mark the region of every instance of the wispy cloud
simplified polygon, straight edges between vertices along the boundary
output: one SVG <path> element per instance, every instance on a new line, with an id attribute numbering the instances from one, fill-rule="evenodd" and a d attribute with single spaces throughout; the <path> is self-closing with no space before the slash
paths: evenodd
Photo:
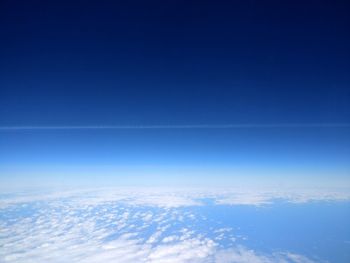
<path id="1" fill-rule="evenodd" d="M 277 200 L 283 200 L 290 203 L 306 203 L 316 201 L 350 201 L 350 192 L 348 188 L 331 188 L 327 189 L 323 188 L 268 188 L 264 189 L 250 188 L 243 189 L 239 188 L 211 188 L 213 189 L 199 188 L 188 189 L 178 188 L 149 188 L 145 187 L 141 188 L 124 188 L 100 188 L 81 190 L 62 191 L 52 192 L 32 192 L 13 194 L 5 191 L 3 196 L 0 195 L 0 208 L 5 208 L 13 205 L 31 202 L 49 201 L 51 202 L 61 199 L 68 199 L 73 203 L 78 203 L 81 205 L 104 205 L 112 202 L 117 204 L 138 207 L 155 207 L 167 209 L 205 205 L 205 200 L 210 200 L 218 205 L 244 205 L 257 206 L 273 204 Z"/>
<path id="2" fill-rule="evenodd" d="M 275 128 L 350 128 L 350 123 L 271 123 L 267 124 L 251 123 L 239 123 L 237 124 L 198 124 L 162 125 L 164 124 L 156 125 L 101 125 L 63 126 L 0 126 L 0 131 L 31 130 L 105 130 L 103 129 L 109 130 L 140 129 L 252 129 Z"/>

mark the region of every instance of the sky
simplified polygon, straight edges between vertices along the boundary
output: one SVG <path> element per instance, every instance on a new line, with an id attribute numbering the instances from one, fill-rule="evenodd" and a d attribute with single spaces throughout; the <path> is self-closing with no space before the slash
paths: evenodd
<path id="1" fill-rule="evenodd" d="M 5 1 L 0 2 L 0 175 L 3 186 L 60 183 L 70 184 L 161 185 L 218 185 L 222 186 L 248 184 L 350 186 L 350 61 L 349 4 L 344 1 L 203 1 L 32 1 Z"/>

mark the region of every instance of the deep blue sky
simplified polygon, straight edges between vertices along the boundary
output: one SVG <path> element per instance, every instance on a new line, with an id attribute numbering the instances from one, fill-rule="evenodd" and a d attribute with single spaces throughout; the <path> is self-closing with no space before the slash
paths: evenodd
<path id="1" fill-rule="evenodd" d="M 284 123 L 350 123 L 350 117 L 350 5 L 344 1 L 88 1 L 2 1 L 0 7 L 0 126 L 118 125 L 187 124 Z M 350 148 L 349 128 L 295 128 L 291 129 L 178 130 L 156 131 L 0 131 L 0 164 L 5 175 L 26 174 L 31 169 L 57 173 L 62 166 L 66 172 L 71 167 L 93 166 L 98 170 L 101 166 L 148 167 L 198 167 L 207 171 L 224 167 L 239 167 L 244 170 L 275 169 L 281 174 L 293 171 L 292 167 L 304 174 L 319 174 L 321 170 L 331 174 L 349 174 Z"/>

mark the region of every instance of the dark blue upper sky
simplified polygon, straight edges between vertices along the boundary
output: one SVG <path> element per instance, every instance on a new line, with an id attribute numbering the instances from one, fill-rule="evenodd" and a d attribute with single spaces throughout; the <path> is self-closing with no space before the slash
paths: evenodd
<path id="1" fill-rule="evenodd" d="M 0 113 L 2 125 L 118 124 L 183 123 L 319 122 L 348 122 L 350 118 L 349 98 L 350 40 L 349 5 L 342 1 L 143 1 L 12 1 L 1 1 L 0 11 L 1 89 Z"/>
<path id="2" fill-rule="evenodd" d="M 350 4 L 343 1 L 25 1 L 1 0 L 0 8 L 0 126 L 116 125 L 266 123 L 350 123 Z M 327 131 L 313 130 L 304 131 L 286 130 L 276 134 L 276 130 L 252 133 L 245 130 L 214 132 L 178 132 L 170 136 L 160 131 L 140 134 L 100 134 L 92 139 L 83 130 L 67 136 L 59 132 L 45 132 L 21 133 L 1 132 L 2 164 L 24 163 L 31 164 L 46 163 L 129 163 L 131 161 L 150 164 L 169 163 L 218 163 L 264 163 L 266 158 L 270 164 L 282 159 L 336 165 L 340 162 L 346 166 L 350 145 L 348 128 L 333 128 Z M 101 148 L 104 142 L 107 148 Z"/>

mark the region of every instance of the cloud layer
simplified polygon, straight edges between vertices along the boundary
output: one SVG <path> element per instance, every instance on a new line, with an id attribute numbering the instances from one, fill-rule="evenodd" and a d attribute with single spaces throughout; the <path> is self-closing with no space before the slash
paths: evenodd
<path id="1" fill-rule="evenodd" d="M 61 198 L 69 199 L 71 202 L 83 204 L 102 204 L 108 202 L 117 202 L 124 205 L 143 206 L 151 206 L 167 208 L 204 205 L 208 199 L 218 205 L 252 205 L 256 206 L 272 204 L 277 201 L 282 201 L 292 203 L 303 203 L 321 201 L 350 201 L 350 192 L 348 189 L 300 188 L 288 188 L 254 189 L 250 188 L 244 189 L 189 189 L 139 188 L 123 188 L 103 188 L 79 190 L 49 191 L 5 193 L 0 194 L 0 208 L 4 208 L 11 205 L 29 202 L 40 201 L 49 201 Z"/>
<path id="2" fill-rule="evenodd" d="M 213 222 L 210 228 L 204 230 L 196 227 L 207 219 L 190 208 L 205 204 L 203 198 L 213 198 L 217 204 L 232 204 L 257 205 L 266 204 L 271 195 L 246 196 L 228 191 L 223 193 L 213 192 L 180 190 L 171 192 L 163 190 L 156 191 L 135 189 L 121 190 L 103 189 L 105 190 L 74 191 L 31 195 L 3 196 L 0 221 L 0 262 L 86 262 L 104 262 L 133 263 L 137 262 L 162 263 L 208 262 L 227 263 L 233 262 L 240 263 L 246 262 L 253 263 L 291 262 L 308 263 L 313 261 L 305 256 L 287 251 L 279 251 L 268 254 L 250 249 L 240 243 L 241 238 L 232 228 L 223 228 Z M 316 195 L 304 196 L 293 201 L 302 200 L 327 199 L 330 195 Z"/>

